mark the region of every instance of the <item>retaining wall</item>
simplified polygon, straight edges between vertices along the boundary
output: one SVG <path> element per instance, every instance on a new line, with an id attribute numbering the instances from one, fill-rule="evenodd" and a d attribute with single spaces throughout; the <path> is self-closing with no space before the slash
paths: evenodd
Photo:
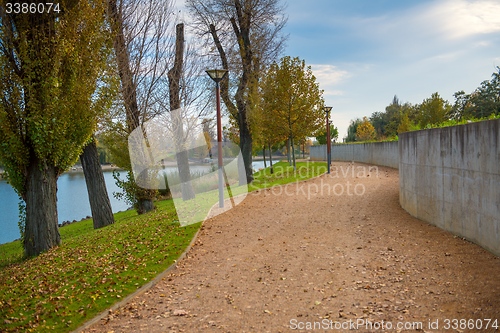
<path id="1" fill-rule="evenodd" d="M 500 256 L 500 120 L 491 120 L 458 126 L 403 133 L 399 137 L 399 152 L 400 204 L 411 215 L 472 241 Z"/>
<path id="2" fill-rule="evenodd" d="M 376 142 L 374 143 L 346 144 L 333 144 L 331 149 L 332 155 L 332 161 L 355 161 L 370 164 L 386 166 L 397 168 L 399 167 L 398 146 L 398 142 Z M 326 161 L 327 157 L 326 149 L 326 145 L 319 146 L 314 146 L 310 147 L 310 160 L 321 160 Z"/>

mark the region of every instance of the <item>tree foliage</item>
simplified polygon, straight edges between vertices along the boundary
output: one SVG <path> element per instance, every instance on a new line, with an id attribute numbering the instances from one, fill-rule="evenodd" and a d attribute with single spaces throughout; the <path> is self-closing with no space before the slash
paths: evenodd
<path id="1" fill-rule="evenodd" d="M 408 103 L 401 103 L 397 96 L 395 95 L 391 103 L 385 108 L 385 112 L 373 112 L 369 119 L 376 131 L 377 139 L 382 139 L 394 137 L 399 133 L 401 123 L 407 119 L 410 123 L 415 121 L 417 113 L 416 107 Z"/>
<path id="2" fill-rule="evenodd" d="M 76 2 L 70 1 L 60 1 L 60 12 L 25 14 L 6 13 L 3 9 L 0 15 L 0 88 L 2 95 L 0 106 L 0 158 L 5 166 L 9 181 L 16 191 L 26 202 L 26 226 L 25 249 L 28 255 L 38 254 L 59 243 L 59 235 L 57 230 L 56 183 L 58 176 L 76 162 L 95 129 L 98 115 L 106 108 L 111 86 L 106 70 L 110 54 L 109 32 L 104 23 L 105 1 L 89 1 Z M 45 183 L 39 184 L 39 179 L 45 179 Z"/>
<path id="3" fill-rule="evenodd" d="M 314 134 L 314 135 L 318 143 L 322 145 L 327 143 L 326 130 L 327 129 L 321 128 Z M 330 124 L 330 136 L 331 140 L 336 141 L 338 138 L 339 134 L 338 132 L 338 128 L 332 124 Z"/>
<path id="4" fill-rule="evenodd" d="M 490 81 L 483 81 L 479 87 L 470 94 L 466 94 L 463 90 L 455 93 L 454 95 L 455 101 L 452 112 L 452 117 L 457 120 L 468 119 L 478 119 L 490 117 L 492 115 L 500 115 L 500 67 L 497 67 L 497 71 L 493 73 Z"/>
<path id="5" fill-rule="evenodd" d="M 358 118 L 355 119 L 350 121 L 350 126 L 349 124 L 347 136 L 345 140 L 347 142 L 353 142 L 357 141 L 356 135 L 357 127 L 361 124 L 362 120 Z"/>
<path id="6" fill-rule="evenodd" d="M 376 132 L 375 129 L 368 119 L 367 117 L 363 117 L 363 119 L 356 129 L 356 137 L 357 141 L 369 141 L 374 140 L 376 136 Z"/>
<path id="7" fill-rule="evenodd" d="M 305 61 L 287 56 L 281 59 L 280 63 L 273 63 L 270 67 L 262 81 L 262 110 L 268 117 L 268 121 L 263 125 L 267 132 L 272 132 L 290 139 L 292 147 L 294 140 L 298 141 L 312 135 L 323 123 L 324 115 L 323 108 L 324 102 L 322 96 L 323 92 L 320 88 L 312 71 L 310 66 L 306 66 Z"/>
<path id="8" fill-rule="evenodd" d="M 417 120 L 421 128 L 425 128 L 429 125 L 435 125 L 443 122 L 449 119 L 451 112 L 452 108 L 450 104 L 445 100 L 436 92 L 432 94 L 430 98 L 425 99 L 418 107 L 418 111 Z"/>

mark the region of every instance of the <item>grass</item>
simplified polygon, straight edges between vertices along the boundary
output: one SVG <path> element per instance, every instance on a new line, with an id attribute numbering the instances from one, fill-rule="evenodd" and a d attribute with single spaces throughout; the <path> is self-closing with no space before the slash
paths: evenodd
<path id="1" fill-rule="evenodd" d="M 278 185 L 282 185 L 315 177 L 327 172 L 327 166 L 325 162 L 308 162 L 296 162 L 296 170 L 286 162 L 279 162 L 273 165 L 274 173 L 271 174 L 269 167 L 254 174 L 254 181 L 249 186 L 249 191 L 258 190 L 256 189 L 266 188 Z"/>
<path id="2" fill-rule="evenodd" d="M 19 241 L 0 245 L 0 332 L 66 332 L 76 329 L 85 322 L 144 285 L 172 264 L 185 250 L 202 223 L 180 227 L 172 199 L 157 202 L 157 209 L 149 214 L 138 215 L 133 211 L 115 213 L 115 224 L 94 231 L 91 219 L 71 224 L 60 229 L 62 245 L 34 258 L 24 259 L 22 247 Z M 249 187 L 249 191 L 288 183 L 313 177 L 326 172 L 326 163 L 298 162 L 296 172 L 284 162 L 274 164 L 274 175 L 267 169 L 257 172 L 254 181 Z"/>

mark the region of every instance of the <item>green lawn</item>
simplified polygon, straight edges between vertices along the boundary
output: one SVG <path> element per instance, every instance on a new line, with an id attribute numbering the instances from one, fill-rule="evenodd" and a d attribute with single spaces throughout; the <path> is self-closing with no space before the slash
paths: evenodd
<path id="1" fill-rule="evenodd" d="M 296 170 L 286 162 L 280 162 L 273 164 L 274 173 L 272 175 L 269 167 L 254 174 L 254 181 L 249 186 L 250 191 L 262 188 L 266 188 L 278 185 L 282 185 L 315 177 L 327 172 L 327 166 L 325 162 L 311 162 L 308 161 L 304 162 L 296 162 Z"/>
<path id="2" fill-rule="evenodd" d="M 180 228 L 172 199 L 156 203 L 157 209 L 150 213 L 138 216 L 133 210 L 115 214 L 116 224 L 97 230 L 93 230 L 92 219 L 71 224 L 60 229 L 62 246 L 30 259 L 23 259 L 21 243 L 18 241 L 0 245 L 0 332 L 32 331 L 41 332 L 67 332 L 75 329 L 99 313 L 136 290 L 170 266 L 184 251 L 199 228 L 201 222 Z M 326 171 L 326 163 L 299 162 L 296 172 L 284 162 L 274 164 L 275 173 L 271 175 L 268 169 L 255 173 L 255 180 L 249 187 L 249 191 L 261 188 L 288 183 L 316 176 Z"/>

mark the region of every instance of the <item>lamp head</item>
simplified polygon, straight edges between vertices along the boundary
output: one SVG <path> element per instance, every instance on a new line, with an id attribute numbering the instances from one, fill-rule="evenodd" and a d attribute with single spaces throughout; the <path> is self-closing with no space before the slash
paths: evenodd
<path id="1" fill-rule="evenodd" d="M 206 70 L 206 73 L 216 82 L 220 82 L 224 77 L 227 74 L 228 70 L 224 69 L 209 69 L 211 70 Z"/>

